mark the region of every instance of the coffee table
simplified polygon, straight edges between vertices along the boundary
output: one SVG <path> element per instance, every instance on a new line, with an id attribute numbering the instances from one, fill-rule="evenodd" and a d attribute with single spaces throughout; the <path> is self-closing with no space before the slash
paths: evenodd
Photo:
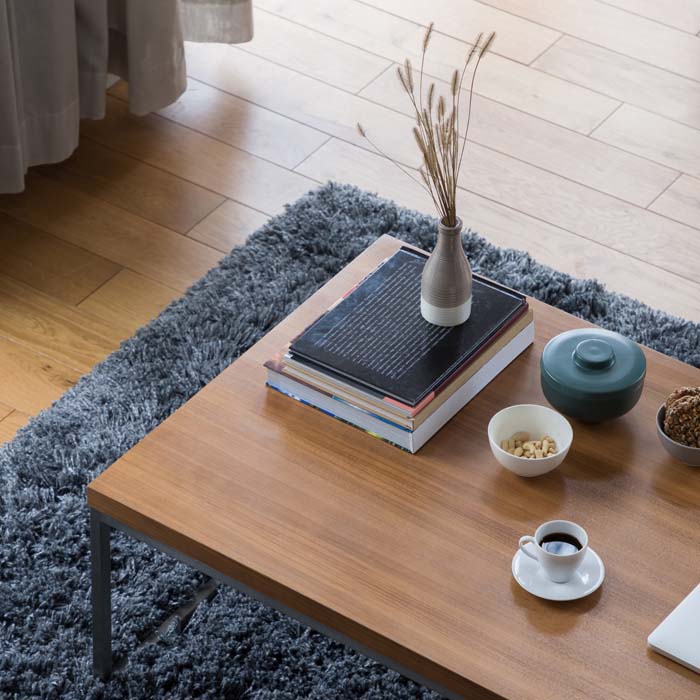
<path id="1" fill-rule="evenodd" d="M 88 486 L 93 555 L 94 668 L 103 675 L 111 670 L 109 558 L 110 529 L 119 528 L 379 660 L 451 698 L 528 700 L 697 699 L 700 695 L 700 676 L 646 649 L 646 636 L 700 580 L 700 471 L 674 462 L 663 450 L 655 433 L 654 414 L 667 393 L 677 385 L 700 385 L 700 371 L 647 349 L 648 378 L 640 404 L 623 419 L 594 427 L 575 422 L 573 449 L 560 469 L 537 479 L 522 479 L 501 468 L 491 456 L 485 431 L 490 416 L 508 404 L 545 401 L 539 388 L 538 363 L 543 344 L 558 332 L 588 324 L 533 299 L 537 341 L 415 455 L 409 454 L 265 388 L 262 363 L 401 244 L 384 236 L 93 482 Z M 539 522 L 562 517 L 582 523 L 607 567 L 607 580 L 595 594 L 573 603 L 550 603 L 525 593 L 511 577 L 510 564 L 520 535 L 532 533 Z"/>

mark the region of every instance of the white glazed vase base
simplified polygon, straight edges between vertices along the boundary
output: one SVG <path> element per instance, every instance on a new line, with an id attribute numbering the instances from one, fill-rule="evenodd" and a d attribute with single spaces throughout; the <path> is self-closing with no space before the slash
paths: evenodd
<path id="1" fill-rule="evenodd" d="M 456 307 L 445 308 L 439 307 L 429 303 L 421 295 L 421 316 L 428 322 L 434 325 L 449 327 L 459 325 L 469 319 L 471 312 L 472 299 L 471 295 L 466 302 Z"/>

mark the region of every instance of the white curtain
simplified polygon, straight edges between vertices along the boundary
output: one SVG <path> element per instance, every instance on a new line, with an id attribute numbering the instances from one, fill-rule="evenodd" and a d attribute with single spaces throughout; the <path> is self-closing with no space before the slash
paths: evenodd
<path id="1" fill-rule="evenodd" d="M 181 6 L 184 30 L 186 40 L 196 42 L 208 42 L 239 43 L 248 41 L 252 39 L 252 0 L 181 0 Z"/>
<path id="2" fill-rule="evenodd" d="M 187 87 L 183 40 L 237 43 L 252 39 L 252 0 L 0 0 L 0 193 L 24 190 L 24 176 L 29 166 L 66 159 L 78 145 L 80 118 L 98 119 L 104 117 L 107 74 L 112 73 L 129 81 L 130 109 L 134 114 L 146 114 L 174 102 Z"/>

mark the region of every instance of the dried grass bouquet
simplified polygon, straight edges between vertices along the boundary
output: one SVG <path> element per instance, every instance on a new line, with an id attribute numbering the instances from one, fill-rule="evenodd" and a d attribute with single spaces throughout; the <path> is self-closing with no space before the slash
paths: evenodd
<path id="1" fill-rule="evenodd" d="M 491 32 L 486 38 L 480 33 L 467 55 L 462 70 L 454 69 L 450 85 L 451 101 L 441 96 L 435 100 L 436 85 L 433 81 L 429 84 L 425 98 L 423 89 L 425 57 L 433 31 L 434 23 L 430 23 L 426 31 L 423 42 L 417 96 L 412 64 L 408 58 L 397 69 L 398 78 L 413 107 L 416 123 L 413 129 L 413 135 L 423 157 L 423 162 L 419 169 L 420 181 L 406 168 L 380 150 L 370 138 L 362 125 L 357 123 L 358 131 L 376 151 L 389 160 L 430 194 L 442 223 L 451 227 L 457 225 L 456 199 L 457 183 L 466 146 L 471 114 L 472 96 L 479 63 L 494 41 L 495 32 Z M 460 97 L 468 67 L 474 65 L 468 83 L 468 104 L 464 134 L 460 133 Z"/>

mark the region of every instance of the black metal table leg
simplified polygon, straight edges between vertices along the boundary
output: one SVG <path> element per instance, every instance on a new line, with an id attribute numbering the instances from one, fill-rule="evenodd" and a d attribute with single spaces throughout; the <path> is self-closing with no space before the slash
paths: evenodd
<path id="1" fill-rule="evenodd" d="M 430 687 L 443 697 L 458 700 L 463 700 L 464 696 L 458 695 L 385 657 L 361 644 L 265 595 L 201 562 L 190 557 L 169 546 L 131 528 L 91 508 L 90 514 L 92 575 L 93 658 L 93 672 L 105 679 L 113 669 L 111 646 L 111 632 L 110 535 L 112 530 L 118 530 L 206 574 L 215 580 L 230 586 L 290 616 L 328 636 L 391 668 L 423 685 Z"/>
<path id="2" fill-rule="evenodd" d="M 111 628 L 110 532 L 111 528 L 102 518 L 99 512 L 91 508 L 90 513 L 90 533 L 92 589 L 91 597 L 92 603 L 93 655 L 93 672 L 103 678 L 109 675 L 112 669 Z"/>

